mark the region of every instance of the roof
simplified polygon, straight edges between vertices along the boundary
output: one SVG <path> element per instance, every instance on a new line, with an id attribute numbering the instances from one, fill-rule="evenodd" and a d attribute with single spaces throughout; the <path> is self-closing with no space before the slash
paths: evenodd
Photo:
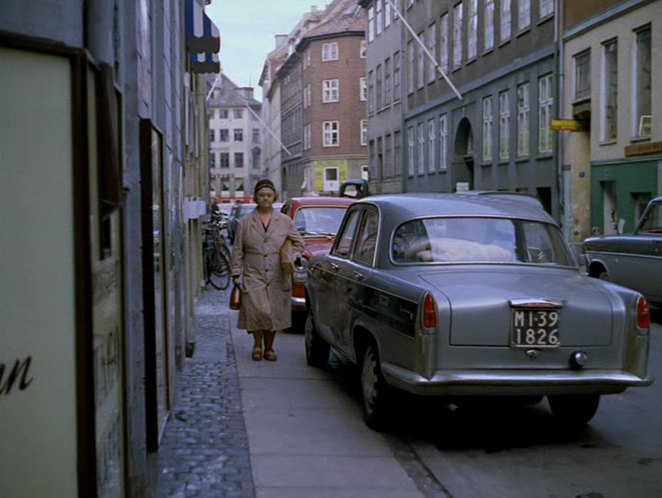
<path id="1" fill-rule="evenodd" d="M 406 219 L 433 216 L 490 216 L 526 219 L 555 223 L 553 219 L 544 210 L 541 205 L 537 205 L 524 195 L 521 199 L 515 195 L 509 196 L 492 193 L 468 193 L 442 194 L 399 194 L 383 195 L 366 197 L 356 202 L 362 204 L 376 204 L 386 218 L 401 221 Z"/>
<path id="2" fill-rule="evenodd" d="M 260 108 L 261 104 L 259 101 L 253 98 L 246 98 L 244 92 L 247 87 L 240 87 L 237 85 L 228 77 L 224 73 L 220 73 L 220 78 L 216 86 L 221 92 L 219 98 L 211 98 L 208 104 L 209 107 L 242 107 L 248 104 L 253 108 Z"/>

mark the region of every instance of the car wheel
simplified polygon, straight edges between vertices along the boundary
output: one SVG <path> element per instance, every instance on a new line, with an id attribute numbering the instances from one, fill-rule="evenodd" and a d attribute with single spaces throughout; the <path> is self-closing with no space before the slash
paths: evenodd
<path id="1" fill-rule="evenodd" d="M 307 316 L 304 329 L 305 339 L 305 353 L 307 364 L 314 367 L 323 367 L 328 363 L 330 348 L 328 344 L 319 336 L 315 328 L 312 310 L 310 310 Z"/>
<path id="2" fill-rule="evenodd" d="M 573 427 L 581 427 L 587 424 L 594 416 L 598 408 L 600 400 L 600 395 L 595 395 L 589 394 L 587 395 L 566 395 L 548 396 L 548 401 L 551 409 L 554 415 L 563 425 Z"/>
<path id="3" fill-rule="evenodd" d="M 361 367 L 361 381 L 363 400 L 363 408 L 364 418 L 368 426 L 374 430 L 380 431 L 387 428 L 393 416 L 392 409 L 393 392 L 391 386 L 389 386 L 383 376 L 379 363 L 376 347 L 371 343 L 365 350 Z"/>

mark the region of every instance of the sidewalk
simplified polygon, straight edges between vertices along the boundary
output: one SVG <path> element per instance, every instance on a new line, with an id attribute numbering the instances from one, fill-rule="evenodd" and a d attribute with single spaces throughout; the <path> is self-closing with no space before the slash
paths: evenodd
<path id="1" fill-rule="evenodd" d="M 187 363 L 178 383 L 173 415 L 166 428 L 162 446 L 159 452 L 159 482 L 157 497 L 187 497 L 328 498 L 409 498 L 437 495 L 427 484 L 425 475 L 417 475 L 417 465 L 408 465 L 401 446 L 390 436 L 371 431 L 363 422 L 359 400 L 353 383 L 348 380 L 346 371 L 331 368 L 327 371 L 308 367 L 305 360 L 302 335 L 278 333 L 275 345 L 279 358 L 277 362 L 251 361 L 252 338 L 244 331 L 236 329 L 236 312 L 228 310 L 226 293 L 206 291 L 198 307 L 195 355 Z"/>

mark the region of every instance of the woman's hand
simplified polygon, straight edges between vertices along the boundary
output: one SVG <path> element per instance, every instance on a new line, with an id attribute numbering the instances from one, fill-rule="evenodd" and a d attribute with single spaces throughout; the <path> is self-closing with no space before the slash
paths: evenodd
<path id="1" fill-rule="evenodd" d="M 236 275 L 237 276 L 233 276 L 232 279 L 234 285 L 239 285 L 240 283 L 240 276 Z"/>

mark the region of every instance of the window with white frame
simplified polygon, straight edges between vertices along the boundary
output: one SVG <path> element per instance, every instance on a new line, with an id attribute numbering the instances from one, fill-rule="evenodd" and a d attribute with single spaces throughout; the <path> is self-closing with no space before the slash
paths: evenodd
<path id="1" fill-rule="evenodd" d="M 375 99 L 374 80 L 375 76 L 372 70 L 368 72 L 368 90 L 367 94 L 368 104 L 368 113 L 373 113 L 375 110 Z"/>
<path id="2" fill-rule="evenodd" d="M 418 123 L 417 128 L 417 170 L 418 174 L 423 174 L 425 171 L 425 146 L 426 138 L 425 127 L 424 123 Z"/>
<path id="3" fill-rule="evenodd" d="M 368 7 L 368 29 L 367 36 L 368 42 L 373 41 L 375 36 L 375 11 L 374 6 Z"/>
<path id="4" fill-rule="evenodd" d="M 361 59 L 366 58 L 367 50 L 367 44 L 365 40 L 362 40 L 360 43 L 360 50 L 359 55 Z"/>
<path id="5" fill-rule="evenodd" d="M 259 144 L 260 142 L 260 129 L 258 128 L 253 128 L 252 131 L 252 143 L 255 144 Z"/>
<path id="6" fill-rule="evenodd" d="M 453 68 L 456 69 L 460 67 L 462 63 L 462 44 L 463 38 L 462 34 L 463 22 L 463 4 L 461 3 L 455 5 L 453 13 L 454 16 L 453 21 Z"/>
<path id="7" fill-rule="evenodd" d="M 492 160 L 493 140 L 493 98 L 491 95 L 484 98 L 482 102 L 482 160 L 487 162 Z"/>
<path id="8" fill-rule="evenodd" d="M 426 57 L 422 47 L 416 42 L 417 64 L 417 88 L 420 89 L 424 87 L 425 83 L 425 65 Z M 424 47 L 425 44 L 425 33 L 421 31 L 418 35 Z"/>
<path id="9" fill-rule="evenodd" d="M 511 5 L 511 0 L 501 0 L 500 13 L 500 42 L 502 43 L 510 39 L 511 35 L 511 24 L 512 20 Z"/>
<path id="10" fill-rule="evenodd" d="M 234 167 L 237 168 L 243 168 L 244 166 L 244 154 L 241 152 L 235 152 L 234 155 Z"/>
<path id="11" fill-rule="evenodd" d="M 211 169 L 215 169 L 216 167 L 216 155 L 214 152 L 210 152 L 209 157 L 210 163 L 209 161 L 209 166 Z"/>
<path id="12" fill-rule="evenodd" d="M 221 128 L 219 131 L 219 141 L 222 142 L 229 142 L 229 129 Z"/>
<path id="13" fill-rule="evenodd" d="M 639 137 L 650 136 L 652 131 L 652 76 L 651 53 L 651 28 L 648 26 L 635 32 L 633 62 L 634 74 L 632 87 L 634 92 L 633 99 L 634 123 L 634 135 Z"/>
<path id="14" fill-rule="evenodd" d="M 407 44 L 407 93 L 409 94 L 414 92 L 415 60 L 415 47 L 414 40 L 409 40 Z"/>
<path id="15" fill-rule="evenodd" d="M 508 91 L 504 91 L 499 94 L 499 159 L 509 159 L 510 130 L 510 119 L 509 96 Z"/>
<path id="16" fill-rule="evenodd" d="M 617 105 L 618 87 L 618 43 L 616 39 L 603 44 L 603 73 L 602 82 L 603 86 L 602 93 L 602 114 L 601 140 L 613 140 L 617 138 L 617 128 L 618 124 L 617 113 L 618 109 Z"/>
<path id="17" fill-rule="evenodd" d="M 554 11 L 554 0 L 540 0 L 540 18 L 542 19 L 549 16 L 553 15 Z"/>
<path id="18" fill-rule="evenodd" d="M 324 121 L 323 124 L 323 147 L 335 147 L 339 146 L 339 121 Z"/>
<path id="19" fill-rule="evenodd" d="M 367 99 L 367 82 L 366 77 L 362 77 L 360 78 L 359 87 L 360 85 L 359 92 L 359 97 L 361 101 L 366 101 Z"/>
<path id="20" fill-rule="evenodd" d="M 469 0 L 468 5 L 468 15 L 467 38 L 467 59 L 470 60 L 475 59 L 477 55 L 478 23 L 478 0 Z"/>
<path id="21" fill-rule="evenodd" d="M 591 80 L 590 75 L 591 71 L 590 58 L 590 50 L 587 50 L 579 54 L 578 54 L 573 57 L 574 63 L 574 100 L 582 100 L 590 98 L 591 90 Z"/>
<path id="22" fill-rule="evenodd" d="M 368 144 L 367 136 L 368 128 L 367 123 L 367 119 L 362 119 L 360 122 L 360 145 L 364 146 Z"/>
<path id="23" fill-rule="evenodd" d="M 401 156 L 401 131 L 395 131 L 393 135 L 393 168 L 392 166 L 393 175 L 396 176 L 402 175 Z"/>
<path id="24" fill-rule="evenodd" d="M 338 60 L 339 56 L 338 49 L 338 42 L 331 42 L 329 43 L 324 43 L 322 46 L 322 61 L 324 62 L 329 61 Z"/>
<path id="25" fill-rule="evenodd" d="M 414 173 L 415 149 L 415 130 L 413 126 L 409 126 L 407 130 L 407 153 L 408 165 L 407 163 L 408 170 L 408 174 L 413 177 Z"/>
<path id="26" fill-rule="evenodd" d="M 233 132 L 234 142 L 243 142 L 243 129 L 234 129 Z"/>
<path id="27" fill-rule="evenodd" d="M 449 67 L 449 16 L 446 12 L 446 14 L 442 15 L 440 19 L 440 46 L 439 63 L 442 70 L 447 74 Z"/>
<path id="28" fill-rule="evenodd" d="M 436 23 L 432 23 L 428 28 L 427 33 L 427 46 L 428 50 L 435 60 L 437 60 L 437 55 L 436 51 L 437 43 L 436 32 L 437 28 Z M 428 82 L 431 83 L 436 80 L 436 69 L 435 64 L 429 61 L 428 70 Z"/>
<path id="29" fill-rule="evenodd" d="M 518 85 L 517 90 L 517 157 L 523 157 L 528 156 L 530 151 L 530 141 L 529 120 L 530 112 L 529 89 L 529 82 Z"/>
<path id="30" fill-rule="evenodd" d="M 392 19 L 391 4 L 389 0 L 385 0 L 384 11 L 384 28 L 388 27 L 391 23 Z"/>
<path id="31" fill-rule="evenodd" d="M 305 53 L 304 64 L 304 68 L 311 66 L 311 48 L 307 49 Z"/>
<path id="32" fill-rule="evenodd" d="M 312 86 L 309 82 L 306 87 L 305 92 L 307 94 L 307 98 L 309 105 L 312 105 Z"/>
<path id="33" fill-rule="evenodd" d="M 339 79 L 333 79 L 331 80 L 323 80 L 323 103 L 339 102 Z"/>
<path id="34" fill-rule="evenodd" d="M 243 109 L 234 109 L 233 111 L 233 115 L 235 119 L 242 119 L 243 117 Z"/>
<path id="35" fill-rule="evenodd" d="M 216 135 L 215 134 L 215 129 L 211 128 L 209 131 L 209 141 L 211 142 L 215 142 Z"/>
<path id="36" fill-rule="evenodd" d="M 436 125 L 435 127 L 436 120 L 433 118 L 428 120 L 428 168 L 429 172 L 435 171 L 435 166 L 436 136 Z"/>
<path id="37" fill-rule="evenodd" d="M 439 118 L 439 170 L 446 170 L 448 167 L 448 156 L 447 152 L 448 140 L 448 123 L 447 114 L 442 114 Z"/>
<path id="38" fill-rule="evenodd" d="M 485 0 L 484 21 L 484 33 L 483 31 L 484 39 L 484 50 L 486 51 L 491 50 L 494 46 L 494 24 L 495 0 Z"/>
<path id="39" fill-rule="evenodd" d="M 305 151 L 311 149 L 311 144 L 312 132 L 311 125 L 307 123 L 304 127 L 303 147 Z"/>
<path id="40" fill-rule="evenodd" d="M 378 64 L 375 69 L 375 83 L 376 105 L 376 110 L 380 110 L 384 105 L 383 100 L 383 88 L 382 84 L 383 76 L 383 66 L 380 64 Z"/>
<path id="41" fill-rule="evenodd" d="M 220 162 L 220 168 L 224 169 L 228 169 L 230 166 L 230 153 L 228 152 L 220 152 L 219 156 Z"/>
<path id="42" fill-rule="evenodd" d="M 551 124 L 553 100 L 552 87 L 552 75 L 548 74 L 539 78 L 539 87 L 538 91 L 539 97 L 539 113 L 538 151 L 541 153 L 548 153 L 552 151 L 552 136 Z"/>
<path id="43" fill-rule="evenodd" d="M 311 84 L 307 84 L 304 88 L 303 95 L 303 108 L 306 108 L 311 104 L 308 97 L 308 89 L 310 85 Z"/>
<path id="44" fill-rule="evenodd" d="M 519 0 L 518 7 L 518 30 L 522 31 L 530 27 L 531 23 L 531 0 Z"/>
<path id="45" fill-rule="evenodd" d="M 375 14 L 376 20 L 376 37 L 383 31 L 383 0 L 376 0 L 376 10 Z"/>
<path id="46" fill-rule="evenodd" d="M 391 63 L 391 59 L 386 57 L 384 64 L 384 105 L 389 106 L 392 102 L 392 86 Z"/>
<path id="47" fill-rule="evenodd" d="M 401 98 L 401 54 L 399 51 L 395 51 L 393 58 L 393 101 L 398 102 Z"/>

